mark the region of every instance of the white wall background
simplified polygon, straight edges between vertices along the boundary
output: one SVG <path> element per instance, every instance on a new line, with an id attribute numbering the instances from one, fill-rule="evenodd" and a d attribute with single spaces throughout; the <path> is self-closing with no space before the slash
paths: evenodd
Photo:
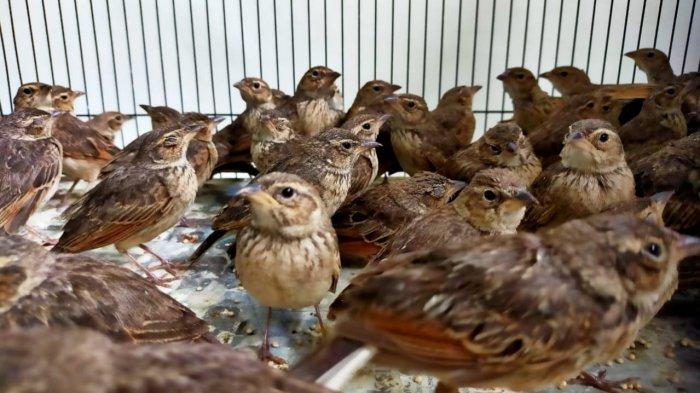
<path id="1" fill-rule="evenodd" d="M 127 126 L 120 142 L 127 143 L 151 124 L 137 104 L 169 105 L 181 110 L 236 116 L 245 106 L 232 84 L 245 76 L 261 76 L 271 84 L 291 93 L 297 80 L 310 65 L 326 64 L 344 74 L 340 80 L 348 107 L 361 83 L 379 77 L 403 85 L 405 91 L 424 95 L 430 106 L 435 105 L 441 93 L 457 84 L 479 84 L 485 86 L 475 99 L 474 108 L 477 112 L 477 134 L 503 117 L 513 107 L 495 77 L 508 66 L 524 66 L 541 73 L 557 65 L 575 65 L 588 71 L 593 82 L 642 82 L 646 80 L 621 53 L 641 47 L 654 46 L 671 54 L 672 67 L 678 73 L 698 70 L 700 58 L 700 23 L 695 0 L 346 0 L 0 0 L 0 110 L 9 113 L 15 89 L 23 82 L 39 80 L 48 83 L 68 85 L 88 93 L 78 104 L 75 113 L 86 116 L 111 109 L 142 116 Z M 540 86 L 551 92 L 551 86 L 543 79 Z"/>

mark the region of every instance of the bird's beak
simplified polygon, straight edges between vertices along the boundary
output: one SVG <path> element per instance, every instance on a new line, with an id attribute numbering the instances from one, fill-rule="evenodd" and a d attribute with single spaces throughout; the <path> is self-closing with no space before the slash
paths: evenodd
<path id="1" fill-rule="evenodd" d="M 86 94 L 85 92 L 81 91 L 73 91 L 74 95 L 76 98 L 82 96 Z"/>
<path id="2" fill-rule="evenodd" d="M 240 90 L 243 86 L 244 86 L 243 81 L 241 81 L 234 83 L 233 86 L 234 87 Z"/>
<path id="3" fill-rule="evenodd" d="M 382 146 L 382 144 L 375 141 L 363 141 L 361 145 L 362 150 L 368 150 L 380 147 Z"/>
<path id="4" fill-rule="evenodd" d="M 122 115 L 122 119 L 123 118 L 125 122 L 128 121 L 132 120 L 136 118 L 136 116 L 132 115 Z"/>
<path id="5" fill-rule="evenodd" d="M 383 124 L 384 123 L 388 121 L 393 116 L 390 114 L 382 114 L 378 119 L 379 122 Z"/>
<path id="6" fill-rule="evenodd" d="M 538 76 L 544 78 L 549 79 L 550 75 L 551 75 L 550 72 L 546 72 L 542 73 Z"/>
<path id="7" fill-rule="evenodd" d="M 224 121 L 225 119 L 225 117 L 215 117 L 211 119 L 212 123 L 215 123 L 213 124 L 217 125 Z"/>
<path id="8" fill-rule="evenodd" d="M 143 104 L 138 105 L 145 111 L 149 114 L 153 107 L 149 105 Z"/>
<path id="9" fill-rule="evenodd" d="M 389 86 L 389 90 L 392 92 L 394 92 L 402 88 L 400 85 L 397 85 L 393 84 Z"/>
<path id="10" fill-rule="evenodd" d="M 246 198 L 251 204 L 261 206 L 275 206 L 280 204 L 276 200 L 263 189 L 262 185 L 255 183 L 251 183 L 239 189 L 234 195 Z"/>
<path id="11" fill-rule="evenodd" d="M 535 204 L 539 204 L 539 202 L 530 192 L 525 189 L 520 189 L 516 191 L 512 198 L 520 201 L 526 204 L 534 203 Z"/>
<path id="12" fill-rule="evenodd" d="M 480 85 L 473 85 L 475 86 L 471 86 L 470 89 L 473 92 L 471 93 L 475 93 L 482 89 L 482 86 Z"/>
<path id="13" fill-rule="evenodd" d="M 685 257 L 692 256 L 700 254 L 700 238 L 684 235 L 679 235 L 681 239 L 679 243 L 679 247 L 681 252 Z"/>
<path id="14" fill-rule="evenodd" d="M 625 57 L 628 57 L 632 59 L 636 59 L 637 51 L 631 51 L 624 54 Z"/>
<path id="15" fill-rule="evenodd" d="M 329 73 L 328 76 L 330 79 L 330 80 L 334 81 L 340 77 L 342 75 L 339 72 L 333 71 Z"/>
<path id="16" fill-rule="evenodd" d="M 509 142 L 508 144 L 507 142 L 506 149 L 509 151 L 513 153 L 516 153 L 518 150 L 518 144 L 514 142 Z"/>
<path id="17" fill-rule="evenodd" d="M 467 183 L 463 181 L 455 180 L 450 180 L 452 184 L 457 190 L 462 190 L 465 186 L 466 188 Z"/>
<path id="18" fill-rule="evenodd" d="M 665 206 L 673 195 L 675 191 L 666 191 L 664 192 L 660 192 L 655 194 L 650 197 L 650 200 L 655 203 Z"/>
<path id="19" fill-rule="evenodd" d="M 505 72 L 497 76 L 497 79 L 502 81 L 506 78 L 506 74 Z"/>

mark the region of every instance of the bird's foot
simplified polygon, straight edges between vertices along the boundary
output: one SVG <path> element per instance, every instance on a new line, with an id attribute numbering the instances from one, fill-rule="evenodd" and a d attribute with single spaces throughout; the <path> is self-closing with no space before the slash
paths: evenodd
<path id="1" fill-rule="evenodd" d="M 270 351 L 269 347 L 262 345 L 259 351 L 259 359 L 264 363 L 272 362 L 278 365 L 283 365 L 287 364 L 286 360 L 280 357 L 273 355 Z"/>
<path id="2" fill-rule="evenodd" d="M 575 378 L 571 382 L 578 384 L 595 388 L 608 393 L 619 393 L 625 390 L 633 388 L 639 385 L 637 378 L 627 378 L 622 380 L 614 381 L 606 379 L 606 370 L 602 370 L 595 374 L 586 370 L 582 372 Z"/>
<path id="3" fill-rule="evenodd" d="M 147 280 L 158 286 L 165 287 L 170 287 L 170 283 L 179 279 L 180 278 L 176 276 L 168 277 L 158 277 L 153 274 L 152 274 L 150 269 L 143 269 L 147 277 Z"/>

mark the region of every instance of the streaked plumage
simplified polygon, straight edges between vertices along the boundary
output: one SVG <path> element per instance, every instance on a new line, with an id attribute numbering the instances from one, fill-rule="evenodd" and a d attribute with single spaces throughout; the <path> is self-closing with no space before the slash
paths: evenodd
<path id="1" fill-rule="evenodd" d="M 352 181 L 346 201 L 350 201 L 359 195 L 369 187 L 374 181 L 378 173 L 379 163 L 376 149 L 369 149 L 361 153 L 352 170 Z M 354 134 L 364 141 L 375 142 L 381 129 L 390 117 L 390 115 L 374 114 L 367 113 L 358 115 L 345 122 L 342 127 Z"/>

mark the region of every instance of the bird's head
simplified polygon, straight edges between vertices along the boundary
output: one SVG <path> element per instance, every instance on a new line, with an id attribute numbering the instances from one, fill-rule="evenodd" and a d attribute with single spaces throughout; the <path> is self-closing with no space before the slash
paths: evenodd
<path id="1" fill-rule="evenodd" d="M 380 130 L 385 123 L 391 118 L 391 115 L 385 114 L 361 114 L 351 118 L 342 125 L 343 128 L 351 132 L 363 140 L 376 140 Z"/>
<path id="2" fill-rule="evenodd" d="M 378 142 L 362 140 L 351 132 L 341 128 L 332 128 L 314 137 L 316 144 L 327 150 L 327 164 L 332 167 L 344 170 L 350 170 L 353 166 L 362 152 L 381 146 Z"/>
<path id="3" fill-rule="evenodd" d="M 152 106 L 143 104 L 139 106 L 146 111 L 151 120 L 152 128 L 154 130 L 170 127 L 176 125 L 181 116 L 180 112 L 168 106 Z"/>
<path id="4" fill-rule="evenodd" d="M 329 98 L 337 93 L 337 86 L 335 86 L 335 82 L 341 75 L 341 74 L 325 66 L 316 66 L 309 69 L 302 77 L 297 87 L 297 94 L 299 94 L 306 98 Z"/>
<path id="5" fill-rule="evenodd" d="M 625 56 L 634 60 L 637 67 L 647 74 L 654 74 L 665 69 L 669 64 L 669 59 L 665 53 L 655 48 L 643 48 L 625 53 Z"/>
<path id="6" fill-rule="evenodd" d="M 533 74 L 528 69 L 521 67 L 517 67 L 513 68 L 510 68 L 496 77 L 503 83 L 505 91 L 513 98 L 528 97 L 533 89 L 537 86 L 537 81 Z"/>
<path id="7" fill-rule="evenodd" d="M 52 87 L 51 92 L 52 107 L 57 110 L 68 111 L 74 111 L 74 103 L 77 98 L 81 96 L 85 95 L 85 92 L 79 91 L 75 91 L 67 87 L 66 87 L 56 85 Z"/>
<path id="8" fill-rule="evenodd" d="M 569 131 L 564 140 L 564 146 L 560 154 L 562 163 L 565 167 L 593 173 L 604 173 L 615 169 L 625 162 L 624 150 L 620 138 L 610 123 L 604 120 L 589 119 L 576 122 L 569 127 Z"/>
<path id="9" fill-rule="evenodd" d="M 587 74 L 582 70 L 576 67 L 570 66 L 559 66 L 547 72 L 540 74 L 540 76 L 550 81 L 556 90 L 565 95 L 571 95 L 583 93 L 590 88 L 591 82 Z"/>
<path id="10" fill-rule="evenodd" d="M 457 86 L 450 89 L 442 95 L 437 107 L 439 109 L 444 107 L 457 106 L 466 110 L 471 110 L 474 95 L 483 87 L 479 85 L 473 86 Z"/>
<path id="11" fill-rule="evenodd" d="M 291 140 L 295 135 L 295 133 L 291 123 L 287 118 L 281 116 L 275 110 L 271 110 L 264 113 L 261 117 L 261 122 L 263 126 L 260 130 L 264 132 L 263 139 L 271 140 L 281 142 Z"/>
<path id="12" fill-rule="evenodd" d="M 247 77 L 232 85 L 239 90 L 242 99 L 249 105 L 255 106 L 264 104 L 273 101 L 273 93 L 268 84 L 263 79 L 252 77 Z"/>
<path id="13" fill-rule="evenodd" d="M 194 139 L 204 142 L 211 142 L 213 136 L 216 132 L 218 124 L 222 123 L 225 117 L 211 117 L 198 112 L 185 112 L 180 118 L 179 123 L 183 126 L 194 125 L 195 127 L 199 125 L 200 129 L 195 135 Z"/>
<path id="14" fill-rule="evenodd" d="M 52 86 L 41 82 L 33 82 L 29 83 L 25 83 L 18 88 L 13 101 L 15 108 L 35 108 L 45 110 L 52 108 L 52 99 L 51 94 Z"/>
<path id="15" fill-rule="evenodd" d="M 506 167 L 511 167 L 521 165 L 524 158 L 532 149 L 521 128 L 515 122 L 508 122 L 504 123 L 500 123 L 488 130 L 481 139 L 478 152 L 480 160 L 493 166 Z"/>
<path id="16" fill-rule="evenodd" d="M 358 92 L 353 105 L 366 106 L 373 104 L 378 103 L 382 100 L 401 88 L 401 86 L 389 83 L 382 80 L 373 80 L 364 84 Z"/>
<path id="17" fill-rule="evenodd" d="M 408 127 L 420 124 L 430 113 L 427 104 L 423 98 L 417 95 L 411 94 L 402 94 L 398 95 L 392 95 L 384 99 L 385 107 L 388 113 L 392 114 L 392 125 L 396 125 L 400 127 Z"/>
<path id="18" fill-rule="evenodd" d="M 190 141 L 195 138 L 200 131 L 208 125 L 199 121 L 188 125 L 178 125 L 156 130 L 147 134 L 136 156 L 135 161 L 159 164 L 163 164 L 174 163 L 180 161 L 186 162 L 186 154 Z"/>

